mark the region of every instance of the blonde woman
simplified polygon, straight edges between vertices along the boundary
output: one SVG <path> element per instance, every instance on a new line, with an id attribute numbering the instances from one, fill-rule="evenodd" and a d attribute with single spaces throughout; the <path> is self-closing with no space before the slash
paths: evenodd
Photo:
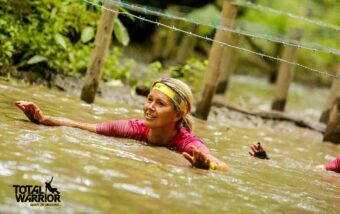
<path id="1" fill-rule="evenodd" d="M 228 171 L 228 166 L 223 162 L 211 155 L 209 150 L 200 139 L 192 134 L 192 123 L 190 117 L 190 113 L 192 106 L 192 93 L 189 87 L 183 82 L 179 80 L 171 78 L 164 78 L 154 82 L 144 105 L 144 121 L 135 119 L 127 120 L 119 120 L 98 124 L 92 124 L 77 122 L 69 119 L 63 118 L 52 117 L 44 115 L 37 105 L 31 102 L 21 101 L 16 101 L 15 105 L 22 110 L 29 119 L 34 123 L 53 126 L 67 126 L 82 129 L 104 135 L 125 138 L 129 138 L 146 142 L 153 145 L 168 147 L 179 152 L 196 168 L 208 169 L 224 171 Z"/>

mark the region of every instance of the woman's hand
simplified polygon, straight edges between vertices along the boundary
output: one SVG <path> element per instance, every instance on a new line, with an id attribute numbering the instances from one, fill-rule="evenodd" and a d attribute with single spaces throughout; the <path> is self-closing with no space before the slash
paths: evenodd
<path id="1" fill-rule="evenodd" d="M 69 127 L 78 128 L 96 133 L 96 130 L 97 124 L 93 124 L 78 122 L 65 118 L 61 117 L 57 117 L 45 116 L 37 105 L 32 102 L 22 101 L 16 101 L 14 104 L 25 113 L 25 114 L 29 119 L 31 121 L 35 123 L 40 124 L 51 126 L 65 126 Z"/>
<path id="2" fill-rule="evenodd" d="M 32 102 L 22 101 L 17 101 L 13 103 L 20 109 L 21 109 L 28 118 L 31 121 L 38 124 L 45 120 L 45 116 L 44 115 L 38 106 Z"/>
<path id="3" fill-rule="evenodd" d="M 256 144 L 251 145 L 251 151 L 249 151 L 249 154 L 252 156 L 262 159 L 269 159 L 269 158 L 266 153 L 266 152 L 262 146 L 260 142 L 259 142 Z"/>
<path id="4" fill-rule="evenodd" d="M 185 152 L 182 153 L 183 156 L 191 163 L 193 167 L 205 169 L 207 169 L 211 168 L 211 161 L 207 155 L 203 153 L 194 146 L 191 146 L 193 155 L 192 156 L 189 154 Z M 216 168 L 216 165 L 215 166 Z"/>

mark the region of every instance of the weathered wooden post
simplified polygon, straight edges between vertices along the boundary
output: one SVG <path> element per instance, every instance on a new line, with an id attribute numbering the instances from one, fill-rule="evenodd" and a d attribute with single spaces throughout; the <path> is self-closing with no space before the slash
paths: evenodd
<path id="1" fill-rule="evenodd" d="M 326 105 L 326 106 L 322 113 L 320 118 L 320 122 L 327 124 L 329 120 L 329 117 L 332 106 L 333 106 L 337 96 L 336 92 L 337 92 L 339 86 L 340 88 L 340 79 L 333 79 L 332 84 L 329 95 Z M 340 75 L 340 64 L 335 66 L 335 73 L 339 75 Z"/>
<path id="2" fill-rule="evenodd" d="M 205 76 L 203 85 L 203 89 L 201 95 L 201 100 L 198 102 L 195 114 L 196 117 L 203 119 L 207 119 L 210 109 L 212 100 L 215 93 L 220 73 L 219 67 L 221 63 L 223 50 L 223 45 L 217 42 L 213 42 L 210 52 L 208 61 L 208 67 L 206 73 L 205 71 Z M 231 28 L 234 24 L 238 9 L 237 5 L 229 3 L 226 1 L 224 1 L 222 9 L 220 27 Z M 226 42 L 227 33 L 222 30 L 217 30 L 214 37 L 214 40 L 222 42 Z"/>
<path id="3" fill-rule="evenodd" d="M 181 63 L 179 64 L 185 63 L 185 61 L 189 58 L 192 53 L 197 41 L 197 39 L 196 37 L 185 34 L 183 38 L 182 39 L 181 44 L 178 50 L 176 59 L 176 63 Z M 196 24 L 191 24 L 189 28 L 189 31 L 195 34 L 196 33 L 198 29 L 198 25 Z"/>
<path id="4" fill-rule="evenodd" d="M 160 26 L 158 26 L 155 31 L 152 37 L 152 61 L 159 60 L 163 59 L 162 58 L 162 54 L 164 47 L 164 46 L 166 39 L 166 30 L 164 27 Z M 164 24 L 168 24 L 166 19 L 163 17 L 160 18 L 160 23 Z"/>
<path id="5" fill-rule="evenodd" d="M 180 33 L 176 30 L 170 30 L 169 29 L 168 34 L 165 44 L 165 48 L 164 46 L 163 49 L 162 58 L 165 59 L 169 57 L 174 55 L 176 51 L 177 47 L 177 41 L 179 37 Z M 179 7 L 175 5 L 170 5 L 172 6 L 168 6 L 168 10 L 172 13 L 176 15 L 177 15 L 179 11 Z M 175 19 L 172 19 L 170 25 L 170 26 L 175 27 L 179 24 L 179 20 Z"/>
<path id="6" fill-rule="evenodd" d="M 295 65 L 284 62 L 281 62 L 280 65 L 279 69 L 279 73 L 274 92 L 273 102 L 272 103 L 272 107 L 271 107 L 273 110 L 284 111 L 285 106 L 287 99 L 289 87 L 294 75 L 294 73 Z M 283 60 L 289 61 L 295 63 L 297 59 L 298 49 L 297 47 L 293 46 L 286 46 L 283 53 Z M 302 38 L 303 31 L 299 29 L 293 29 L 293 32 L 289 38 L 298 41 Z"/>
<path id="7" fill-rule="evenodd" d="M 335 94 L 335 98 L 329 116 L 329 121 L 328 123 L 325 131 L 323 140 L 325 141 L 329 141 L 338 144 L 340 144 L 340 79 L 337 79 L 336 84 L 337 84 Z"/>
<path id="8" fill-rule="evenodd" d="M 269 72 L 268 80 L 270 84 L 275 84 L 277 79 L 278 71 L 279 64 L 278 61 L 274 60 L 268 60 L 269 63 L 271 68 Z M 284 47 L 282 43 L 276 43 L 275 51 L 274 56 L 280 56 L 283 49 L 283 47 Z"/>
<path id="9" fill-rule="evenodd" d="M 93 49 L 90 58 L 85 78 L 83 87 L 81 93 L 81 99 L 88 103 L 93 103 L 95 98 L 96 93 L 101 75 L 101 71 L 104 65 L 105 57 L 110 45 L 114 24 L 118 14 L 113 12 L 109 10 L 118 11 L 118 6 L 119 0 L 114 2 L 108 1 L 104 3 L 104 7 L 108 9 L 103 9 L 96 35 Z"/>
<path id="10" fill-rule="evenodd" d="M 238 49 L 226 46 L 225 46 L 223 50 L 222 60 L 219 68 L 220 70 L 220 76 L 216 90 L 216 94 L 225 94 L 228 87 L 230 78 L 234 71 L 237 63 L 238 55 Z M 227 38 L 227 43 L 232 45 L 234 46 L 238 46 L 240 38 L 241 37 L 237 34 L 233 33 L 229 33 L 228 37 Z"/>

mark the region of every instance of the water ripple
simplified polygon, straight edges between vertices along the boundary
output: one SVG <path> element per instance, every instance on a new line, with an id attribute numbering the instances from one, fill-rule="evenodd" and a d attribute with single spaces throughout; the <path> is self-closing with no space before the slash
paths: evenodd
<path id="1" fill-rule="evenodd" d="M 44 139 L 44 137 L 38 134 L 30 132 L 22 134 L 21 134 L 15 139 L 17 140 L 19 144 L 28 144 L 33 142 L 40 141 L 43 139 Z"/>
<path id="2" fill-rule="evenodd" d="M 0 176 L 10 176 L 15 174 L 15 171 L 13 170 L 11 170 L 7 168 L 5 163 L 0 162 Z"/>
<path id="3" fill-rule="evenodd" d="M 113 183 L 113 187 L 119 189 L 127 190 L 128 191 L 142 195 L 148 196 L 154 198 L 160 198 L 160 195 L 156 193 L 155 192 L 151 187 L 140 187 L 132 184 L 122 183 L 115 183 L 114 185 Z"/>

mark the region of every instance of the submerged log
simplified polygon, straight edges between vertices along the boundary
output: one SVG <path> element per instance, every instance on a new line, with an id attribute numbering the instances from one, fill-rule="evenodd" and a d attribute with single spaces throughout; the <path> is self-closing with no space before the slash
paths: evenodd
<path id="1" fill-rule="evenodd" d="M 231 110 L 236 111 L 241 113 L 255 116 L 260 117 L 264 119 L 287 121 L 295 123 L 297 126 L 304 127 L 323 133 L 325 132 L 325 125 L 321 123 L 316 122 L 308 121 L 304 119 L 292 116 L 280 111 L 270 110 L 272 111 L 253 111 L 239 107 L 238 107 L 234 105 L 225 103 L 218 101 L 213 101 L 212 105 L 218 107 L 224 107 Z"/>

